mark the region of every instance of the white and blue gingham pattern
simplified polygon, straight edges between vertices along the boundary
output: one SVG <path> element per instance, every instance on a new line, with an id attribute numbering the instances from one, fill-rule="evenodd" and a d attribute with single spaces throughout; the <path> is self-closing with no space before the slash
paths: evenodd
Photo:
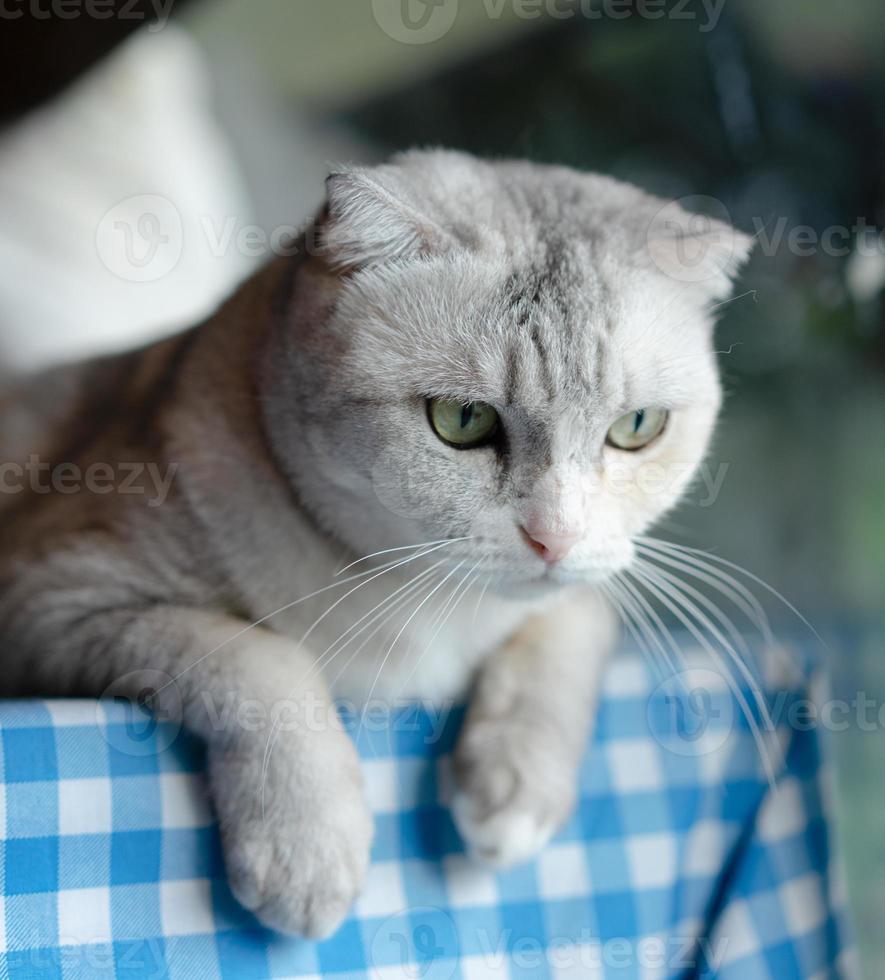
<path id="1" fill-rule="evenodd" d="M 570 822 L 531 864 L 496 875 L 467 860 L 445 804 L 448 755 L 458 729 L 459 712 L 452 713 L 438 738 L 434 718 L 422 709 L 401 707 L 387 726 L 354 726 L 378 830 L 366 889 L 338 934 L 319 944 L 273 935 L 239 909 L 226 886 L 216 827 L 204 789 L 201 748 L 183 733 L 151 725 L 123 704 L 83 702 L 0 703 L 2 846 L 0 853 L 0 978 L 167 977 L 184 980 L 302 977 L 459 978 L 709 977 L 783 980 L 852 976 L 831 842 L 819 732 L 790 722 L 790 707 L 810 695 L 803 684 L 772 698 L 784 752 L 773 790 L 736 701 L 715 673 L 700 666 L 677 682 L 660 683 L 636 659 L 624 657 L 608 673 L 595 735 L 581 772 L 579 804 Z"/>

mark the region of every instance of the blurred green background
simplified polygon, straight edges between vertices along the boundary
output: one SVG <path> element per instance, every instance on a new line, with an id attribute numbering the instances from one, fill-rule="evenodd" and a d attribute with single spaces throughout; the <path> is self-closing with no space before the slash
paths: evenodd
<path id="1" fill-rule="evenodd" d="M 414 144 L 442 144 L 490 155 L 516 155 L 609 172 L 666 195 L 707 194 L 724 202 L 737 225 L 758 236 L 758 248 L 717 333 L 729 397 L 712 464 L 728 464 L 722 491 L 712 507 L 694 494 L 666 528 L 673 539 L 715 551 L 762 576 L 806 613 L 828 640 L 835 696 L 885 702 L 885 297 L 885 244 L 876 231 L 885 217 L 885 83 L 880 52 L 885 35 L 885 6 L 875 0 L 792 0 L 678 4 L 602 3 L 384 0 L 343 2 L 201 0 L 183 15 L 207 53 L 216 78 L 217 106 L 247 176 L 257 218 L 267 226 L 305 218 L 319 201 L 327 163 L 376 157 Z M 885 901 L 885 734 L 881 723 L 834 733 L 842 840 L 862 953 L 869 976 L 885 976 L 885 935 L 878 924 Z M 799 637 L 799 624 L 780 609 L 783 631 Z M 410 31 L 402 11 L 429 22 Z"/>

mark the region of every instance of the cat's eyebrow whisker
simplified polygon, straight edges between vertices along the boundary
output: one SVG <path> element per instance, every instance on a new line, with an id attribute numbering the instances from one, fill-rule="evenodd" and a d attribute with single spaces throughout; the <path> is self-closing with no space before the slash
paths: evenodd
<path id="1" fill-rule="evenodd" d="M 731 656 L 738 670 L 744 675 L 767 729 L 771 732 L 776 745 L 776 729 L 758 684 L 743 662 L 723 635 L 698 608 L 677 589 L 650 572 L 640 569 L 632 569 L 632 575 L 645 581 L 645 587 L 675 615 L 719 666 L 720 673 L 735 697 L 746 720 L 758 749 L 768 782 L 774 788 L 776 784 L 776 770 L 760 725 L 740 685 L 733 676 L 721 654 L 698 625 L 709 632 Z M 778 762 L 782 761 L 780 747 L 778 743 Z"/>
<path id="2" fill-rule="evenodd" d="M 362 557 L 345 566 L 335 573 L 335 578 L 359 564 L 373 558 L 396 552 L 419 549 L 436 545 L 440 545 L 470 540 L 474 536 L 462 536 L 462 537 L 439 539 L 414 545 L 405 545 L 381 550 Z"/>

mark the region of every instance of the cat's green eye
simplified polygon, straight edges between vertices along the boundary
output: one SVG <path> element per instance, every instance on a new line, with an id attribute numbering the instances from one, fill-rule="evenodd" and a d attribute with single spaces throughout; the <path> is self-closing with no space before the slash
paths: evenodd
<path id="1" fill-rule="evenodd" d="M 460 449 L 476 448 L 489 443 L 498 431 L 500 421 L 498 414 L 493 407 L 483 402 L 464 403 L 448 399 L 428 399 L 428 416 L 433 430 L 443 442 Z"/>
<path id="2" fill-rule="evenodd" d="M 636 451 L 648 445 L 662 433 L 666 425 L 669 413 L 662 409 L 639 409 L 622 416 L 612 425 L 607 434 L 607 442 L 616 448 L 629 451 Z"/>

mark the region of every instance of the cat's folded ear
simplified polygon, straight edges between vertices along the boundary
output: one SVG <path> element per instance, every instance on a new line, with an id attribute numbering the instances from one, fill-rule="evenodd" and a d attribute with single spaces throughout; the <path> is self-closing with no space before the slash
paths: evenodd
<path id="1" fill-rule="evenodd" d="M 333 173 L 326 179 L 327 201 L 317 236 L 320 254 L 334 272 L 344 274 L 374 265 L 423 255 L 440 254 L 452 246 L 453 238 L 420 209 L 407 182 L 398 179 L 395 167 L 380 167 L 366 170 L 349 170 Z"/>
<path id="2" fill-rule="evenodd" d="M 723 299 L 730 295 L 735 277 L 750 255 L 755 239 L 736 229 L 728 222 L 719 218 L 687 211 L 675 202 L 670 202 L 654 214 L 649 224 L 646 239 L 648 255 L 656 267 L 673 280 L 695 285 L 699 291 L 714 299 Z"/>

